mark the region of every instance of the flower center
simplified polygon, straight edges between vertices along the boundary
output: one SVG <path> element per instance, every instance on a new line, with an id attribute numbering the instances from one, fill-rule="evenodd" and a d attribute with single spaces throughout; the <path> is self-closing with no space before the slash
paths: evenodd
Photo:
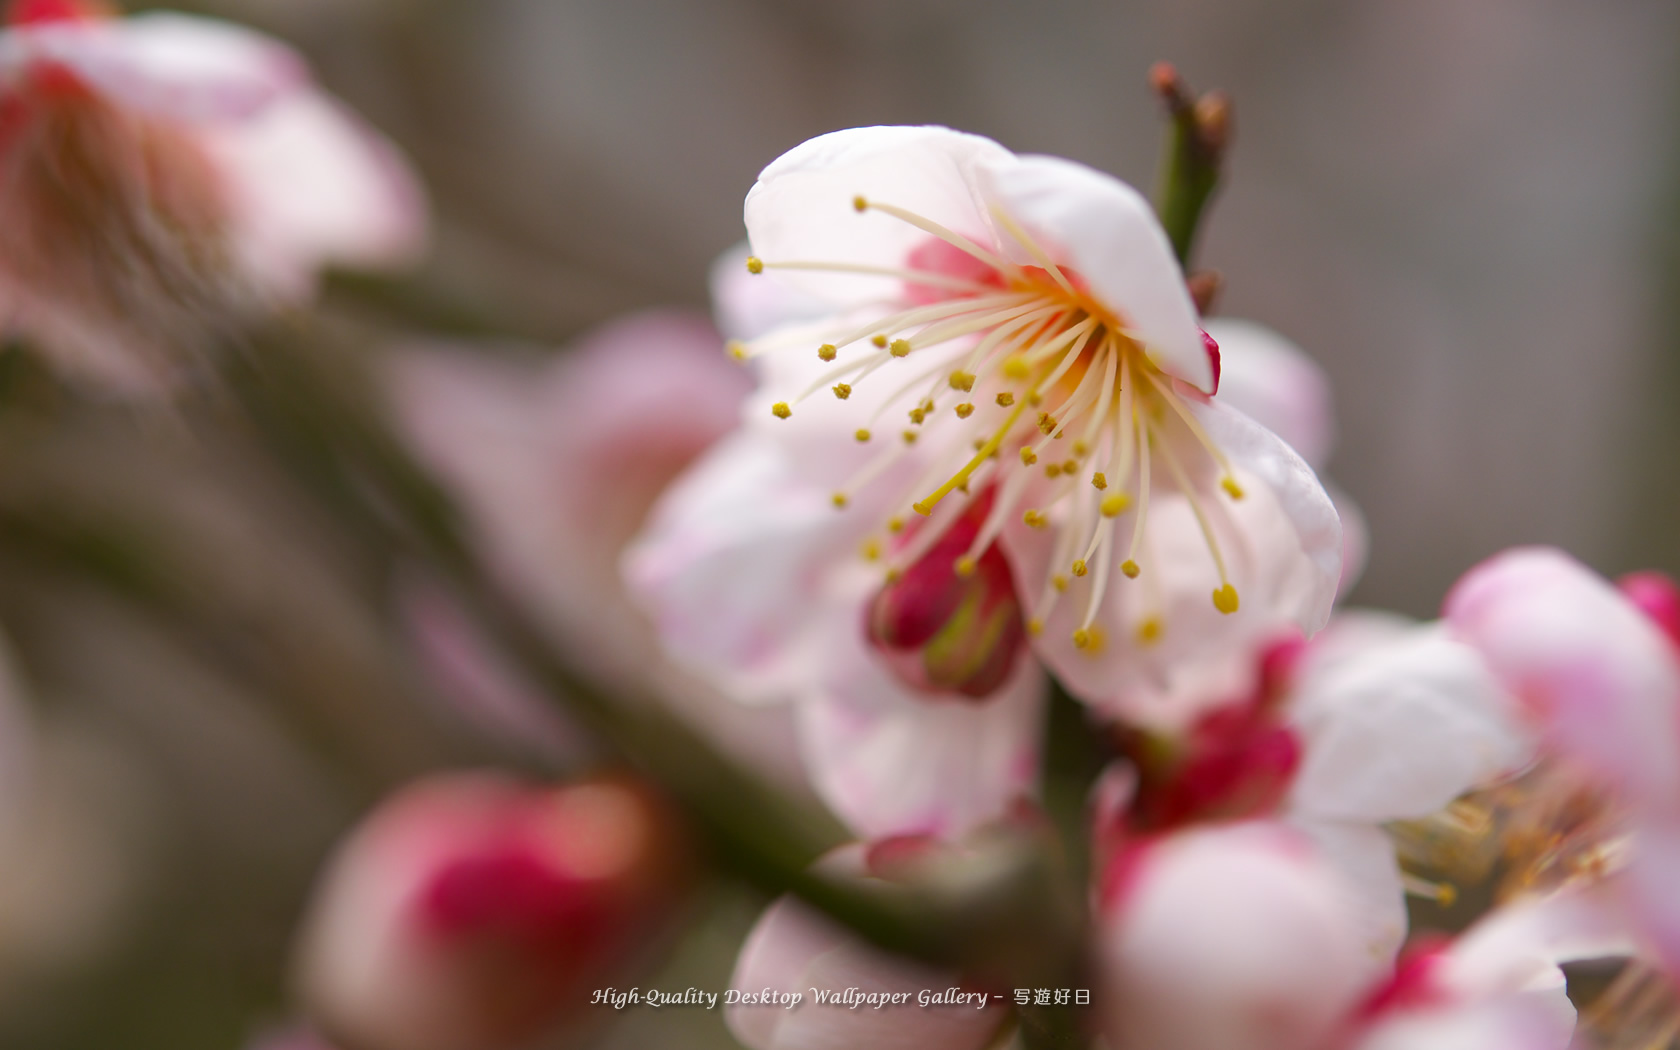
<path id="1" fill-rule="evenodd" d="M 1027 630 L 1038 635 L 1062 595 L 1082 581 L 1085 606 L 1072 642 L 1093 654 L 1104 646 L 1097 615 L 1115 576 L 1148 578 L 1150 491 L 1163 481 L 1185 496 L 1200 528 L 1217 582 L 1211 597 L 1220 613 L 1233 613 L 1240 604 L 1207 509 L 1213 486 L 1197 489 L 1212 473 L 1225 497 L 1238 501 L 1245 495 L 1228 459 L 1191 410 L 1205 396 L 1165 373 L 1123 315 L 1092 296 L 1076 271 L 1058 265 L 1041 245 L 1000 208 L 991 212 L 997 224 L 1032 262 L 1020 264 L 918 214 L 859 196 L 852 201 L 857 212 L 882 212 L 927 234 L 899 268 L 839 262 L 747 259 L 748 271 L 789 270 L 884 276 L 903 281 L 899 295 L 845 320 L 815 352 L 831 367 L 772 413 L 788 419 L 798 404 L 826 389 L 845 401 L 866 381 L 886 383 L 886 369 L 904 376 L 876 397 L 854 433 L 858 442 L 872 442 L 888 414 L 903 410 L 908 420 L 897 440 L 857 471 L 832 496 L 839 508 L 914 453 L 928 468 L 895 502 L 906 511 L 929 517 L 952 495 L 995 488 L 995 499 L 968 548 L 952 564 L 958 576 L 968 576 L 1013 516 L 1031 527 L 1058 530 L 1050 570 L 1032 607 Z M 889 563 L 889 582 L 938 544 L 945 528 L 922 529 Z M 1136 636 L 1153 643 L 1164 631 L 1161 595 L 1147 584 Z M 742 360 L 797 345 L 775 332 L 764 340 L 730 343 L 730 354 Z M 902 533 L 908 512 L 888 517 L 887 532 Z"/>

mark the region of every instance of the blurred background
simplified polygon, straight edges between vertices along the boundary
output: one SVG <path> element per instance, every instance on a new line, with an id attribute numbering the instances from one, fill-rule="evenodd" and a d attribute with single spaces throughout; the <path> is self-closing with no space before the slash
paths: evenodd
<path id="1" fill-rule="evenodd" d="M 1322 363 L 1333 381 L 1342 433 L 1330 473 L 1365 511 L 1372 555 L 1354 601 L 1428 617 L 1451 582 L 1474 561 L 1513 543 L 1558 543 L 1608 574 L 1647 565 L 1680 570 L 1679 168 L 1674 159 L 1680 5 L 1652 0 L 1431 0 L 1378 4 L 1267 0 L 965 2 L 950 0 L 223 0 L 178 6 L 248 22 L 288 39 L 310 56 L 321 80 L 409 150 L 433 193 L 439 237 L 429 266 L 402 287 L 344 284 L 337 299 L 548 348 L 628 310 L 665 304 L 705 308 L 709 263 L 741 237 L 740 201 L 758 170 L 786 148 L 823 131 L 870 123 L 940 123 L 989 135 L 1016 151 L 1065 155 L 1150 186 L 1161 132 L 1145 73 L 1156 59 L 1173 60 L 1194 87 L 1230 92 L 1238 128 L 1226 190 L 1204 228 L 1200 261 L 1227 278 L 1219 313 L 1261 320 L 1296 340 Z M 436 712 L 417 718 L 414 697 L 428 688 L 379 608 L 389 585 L 303 496 L 232 442 L 206 447 L 193 428 L 88 409 L 68 428 L 5 418 L 0 446 L 11 451 L 0 498 L 70 523 L 144 504 L 139 527 L 186 545 L 210 569 L 172 619 L 145 615 L 58 572 L 25 538 L 0 547 L 0 614 L 38 707 L 28 763 L 38 787 L 10 825 L 0 875 L 0 1047 L 233 1050 L 290 1016 L 283 991 L 288 940 L 318 862 L 335 837 L 378 793 L 426 768 L 484 760 L 492 753 Z M 718 987 L 758 903 L 738 891 L 714 890 L 660 985 Z M 638 1012 L 603 1038 L 609 1046 L 730 1046 L 719 1015 Z M 9 395 L 33 380 L 4 374 Z"/>

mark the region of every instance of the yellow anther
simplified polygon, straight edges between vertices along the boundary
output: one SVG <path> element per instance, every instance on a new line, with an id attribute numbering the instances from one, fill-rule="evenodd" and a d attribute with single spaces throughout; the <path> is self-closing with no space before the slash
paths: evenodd
<path id="1" fill-rule="evenodd" d="M 1062 473 L 1062 469 L 1060 465 L 1055 463 L 1051 463 L 1046 466 L 1045 471 L 1047 477 L 1053 479 L 1058 477 Z"/>
<path id="2" fill-rule="evenodd" d="M 962 403 L 955 406 L 955 413 L 959 418 L 966 419 L 973 413 L 975 406 L 971 403 Z"/>
<path id="3" fill-rule="evenodd" d="M 908 416 L 913 424 L 917 425 L 921 425 L 924 421 L 926 417 L 926 411 L 919 406 L 908 411 Z"/>
<path id="4" fill-rule="evenodd" d="M 868 442 L 871 438 L 871 432 L 865 428 L 860 428 L 855 433 L 856 440 L 861 443 Z"/>
<path id="5" fill-rule="evenodd" d="M 865 560 L 872 562 L 879 560 L 882 552 L 882 548 L 879 540 L 871 538 L 864 541 L 861 548 L 861 552 Z"/>
<path id="6" fill-rule="evenodd" d="M 831 495 L 831 500 L 834 506 L 838 508 L 844 508 L 848 502 L 847 496 L 841 492 L 836 492 Z"/>
<path id="7" fill-rule="evenodd" d="M 1219 588 L 1212 592 L 1213 602 L 1217 610 L 1224 614 L 1231 614 L 1237 611 L 1239 607 L 1239 598 L 1235 589 L 1230 583 L 1226 583 Z"/>
<path id="8" fill-rule="evenodd" d="M 1144 619 L 1137 627 L 1137 636 L 1139 641 L 1145 644 L 1151 644 L 1159 640 L 1164 630 L 1162 622 L 1159 617 L 1151 616 Z"/>
<path id="9" fill-rule="evenodd" d="M 1015 356 L 1007 359 L 1003 364 L 1002 369 L 1006 378 L 1018 380 L 1027 378 L 1031 372 L 1031 367 L 1024 357 Z"/>
<path id="10" fill-rule="evenodd" d="M 844 383 L 840 383 L 835 385 L 832 389 L 836 397 L 841 400 L 847 400 L 852 392 L 852 387 L 848 384 Z"/>
<path id="11" fill-rule="evenodd" d="M 903 532 L 906 524 L 904 519 L 896 516 L 888 519 L 887 525 L 889 532 L 896 535 Z"/>
<path id="12" fill-rule="evenodd" d="M 1131 501 L 1129 495 L 1123 492 L 1117 492 L 1104 497 L 1100 505 L 1101 512 L 1105 517 L 1114 518 L 1125 512 L 1129 508 Z M 1136 576 L 1135 571 L 1127 575 Z"/>
<path id="13" fill-rule="evenodd" d="M 1095 472 L 1092 477 L 1092 485 L 1099 490 L 1104 490 L 1107 486 L 1107 480 L 1104 472 Z"/>
<path id="14" fill-rule="evenodd" d="M 1020 452 L 1021 461 L 1025 465 L 1030 466 L 1037 462 L 1037 454 L 1029 447 L 1023 447 Z"/>
<path id="15" fill-rule="evenodd" d="M 837 348 L 831 344 L 824 344 L 818 348 L 817 353 L 818 358 L 825 362 L 830 362 L 836 359 L 837 353 Z"/>
<path id="16" fill-rule="evenodd" d="M 1061 465 L 1062 472 L 1070 475 L 1076 474 L 1078 468 L 1078 462 L 1074 459 L 1067 459 Z"/>
<path id="17" fill-rule="evenodd" d="M 1089 447 L 1082 439 L 1074 443 L 1071 450 L 1073 455 L 1077 457 L 1083 457 L 1089 453 Z"/>
<path id="18" fill-rule="evenodd" d="M 1074 576 L 1082 578 L 1088 574 L 1088 568 L 1087 563 L 1083 560 L 1076 560 L 1071 567 L 1071 571 Z"/>
<path id="19" fill-rule="evenodd" d="M 1136 579 L 1140 574 L 1140 567 L 1134 560 L 1128 559 L 1120 565 L 1121 572 L 1130 579 Z"/>
<path id="20" fill-rule="evenodd" d="M 732 340 L 726 344 L 726 351 L 731 358 L 737 361 L 743 361 L 747 359 L 749 355 L 746 344 L 739 341 Z"/>
<path id="21" fill-rule="evenodd" d="M 1056 421 L 1048 412 L 1041 412 L 1037 418 L 1036 425 L 1041 432 L 1047 435 L 1053 432 L 1056 426 Z"/>
<path id="22" fill-rule="evenodd" d="M 1049 523 L 1048 516 L 1039 510 L 1033 509 L 1027 509 L 1023 515 L 1023 522 L 1030 527 L 1039 528 L 1043 528 L 1047 527 Z"/>
<path id="23" fill-rule="evenodd" d="M 977 378 L 972 374 L 958 370 L 949 375 L 949 385 L 954 389 L 966 392 L 971 391 Z"/>
<path id="24" fill-rule="evenodd" d="M 956 489 L 958 491 L 965 495 L 969 493 L 970 489 L 970 483 L 968 479 L 964 479 L 957 484 Z"/>
<path id="25" fill-rule="evenodd" d="M 889 348 L 889 353 L 895 357 L 902 358 L 906 356 L 910 353 L 912 348 L 910 342 L 904 339 L 898 339 L 891 342 Z"/>
<path id="26" fill-rule="evenodd" d="M 1234 500 L 1241 500 L 1245 497 L 1245 492 L 1238 482 L 1232 476 L 1226 476 L 1221 481 L 1221 486 L 1228 495 Z"/>
<path id="27" fill-rule="evenodd" d="M 852 201 L 852 205 L 857 212 L 863 212 L 867 210 L 869 205 L 866 197 L 860 194 L 853 197 Z"/>
<path id="28" fill-rule="evenodd" d="M 1457 887 L 1450 883 L 1443 882 L 1439 884 L 1435 899 L 1438 905 L 1443 908 L 1452 908 L 1458 898 Z"/>
<path id="29" fill-rule="evenodd" d="M 1051 577 L 1051 584 L 1058 593 L 1064 593 L 1068 588 L 1071 581 L 1065 574 L 1056 574 Z"/>
<path id="30" fill-rule="evenodd" d="M 1044 627 L 1043 621 L 1038 618 L 1030 618 L 1026 624 L 1026 630 L 1029 636 L 1038 637 L 1043 633 Z"/>
<path id="31" fill-rule="evenodd" d="M 1042 395 L 1035 392 L 1028 395 L 1027 401 L 1030 407 L 1036 407 L 1043 403 Z"/>
<path id="32" fill-rule="evenodd" d="M 872 344 L 878 348 L 887 348 L 889 340 L 886 334 L 877 334 L 871 338 Z"/>
<path id="33" fill-rule="evenodd" d="M 902 576 L 902 570 L 895 567 L 887 570 L 885 574 L 885 582 L 890 585 L 897 582 Z"/>
<path id="34" fill-rule="evenodd" d="M 1072 637 L 1075 647 L 1082 650 L 1087 648 L 1090 644 L 1092 639 L 1089 631 L 1084 629 L 1079 629 L 1074 632 Z"/>
<path id="35" fill-rule="evenodd" d="M 749 255 L 746 259 L 746 268 L 749 273 L 756 275 L 762 273 L 764 269 L 764 264 L 758 257 Z"/>
<path id="36" fill-rule="evenodd" d="M 771 410 L 773 415 L 781 419 L 788 419 L 791 415 L 791 407 L 785 402 L 778 402 L 773 405 Z"/>
<path id="37" fill-rule="evenodd" d="M 977 562 L 975 558 L 965 555 L 958 558 L 954 564 L 954 570 L 957 576 L 966 578 L 972 576 L 977 569 Z"/>
<path id="38" fill-rule="evenodd" d="M 1002 392 L 996 395 L 996 403 L 1001 407 L 1009 407 L 1014 404 L 1015 398 L 1014 394 L 1009 392 Z"/>
<path id="39" fill-rule="evenodd" d="M 906 445 L 913 445 L 917 439 L 917 432 L 910 430 L 904 430 L 902 433 L 902 439 Z"/>

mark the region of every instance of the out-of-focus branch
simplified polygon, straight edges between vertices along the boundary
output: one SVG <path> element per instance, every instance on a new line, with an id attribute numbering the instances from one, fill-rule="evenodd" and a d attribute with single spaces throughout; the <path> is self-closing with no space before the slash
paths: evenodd
<path id="1" fill-rule="evenodd" d="M 1168 119 L 1167 139 L 1157 191 L 1156 207 L 1180 265 L 1189 273 L 1197 233 L 1204 214 L 1219 185 L 1231 131 L 1231 107 L 1228 97 L 1217 91 L 1195 97 L 1172 64 L 1162 62 L 1153 67 L 1150 74 L 1151 85 L 1166 107 Z"/>
<path id="2" fill-rule="evenodd" d="M 557 655 L 547 636 L 480 564 L 450 500 L 389 429 L 350 339 L 322 327 L 301 325 L 267 333 L 246 353 L 230 355 L 231 387 L 268 439 L 301 477 L 389 541 L 439 570 L 483 628 L 527 674 L 654 782 L 661 783 L 688 815 L 721 866 L 768 893 L 793 892 L 881 947 L 1001 982 L 1042 983 L 1072 974 L 1082 956 L 1083 917 L 1060 868 L 1029 840 L 1007 843 L 979 859 L 985 875 L 950 887 L 873 892 L 810 872 L 811 862 L 839 839 L 831 822 L 791 803 L 714 752 L 704 741 L 656 705 L 609 697 L 601 686 Z"/>

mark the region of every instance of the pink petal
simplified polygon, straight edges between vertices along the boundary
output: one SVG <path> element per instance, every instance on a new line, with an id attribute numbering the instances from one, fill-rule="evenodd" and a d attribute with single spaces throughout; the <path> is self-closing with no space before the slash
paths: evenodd
<path id="1" fill-rule="evenodd" d="M 1279 437 L 1313 467 L 1321 469 L 1333 446 L 1334 426 L 1329 381 L 1318 364 L 1293 343 L 1269 329 L 1254 322 L 1229 319 L 1208 320 L 1205 327 L 1221 348 L 1222 376 L 1218 400 L 1242 412 Z"/>

